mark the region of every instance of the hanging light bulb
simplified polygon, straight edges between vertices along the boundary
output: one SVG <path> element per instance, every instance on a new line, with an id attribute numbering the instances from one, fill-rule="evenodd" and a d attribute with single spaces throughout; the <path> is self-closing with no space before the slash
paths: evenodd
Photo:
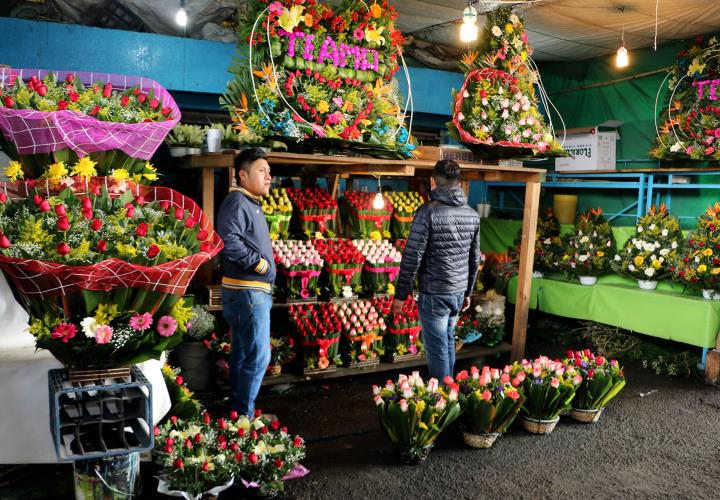
<path id="1" fill-rule="evenodd" d="M 187 13 L 185 9 L 185 0 L 180 0 L 180 8 L 177 13 L 175 18 L 176 22 L 179 26 L 184 27 L 187 25 L 187 19 L 188 21 Z"/>
<path id="2" fill-rule="evenodd" d="M 616 67 L 621 68 L 627 67 L 629 63 L 628 52 L 625 46 L 624 37 L 624 22 L 623 24 L 621 35 L 621 42 L 620 46 L 617 51 L 616 56 Z M 624 7 L 618 7 L 618 9 L 622 15 L 624 12 Z"/>
<path id="3" fill-rule="evenodd" d="M 377 192 L 375 197 L 374 197 L 372 205 L 375 210 L 382 210 L 385 206 L 385 202 L 383 196 L 381 192 Z"/>
<path id="4" fill-rule="evenodd" d="M 460 38 L 462 42 L 468 43 L 477 40 L 478 36 L 477 15 L 477 10 L 472 5 L 468 5 L 463 12 L 463 23 L 460 29 Z"/>

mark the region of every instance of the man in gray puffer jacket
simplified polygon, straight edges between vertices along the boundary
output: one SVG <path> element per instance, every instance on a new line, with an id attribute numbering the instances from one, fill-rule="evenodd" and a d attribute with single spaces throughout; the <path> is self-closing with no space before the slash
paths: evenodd
<path id="1" fill-rule="evenodd" d="M 435 165 L 431 179 L 430 201 L 417 210 L 403 255 L 400 273 L 397 281 L 393 312 L 399 313 L 412 288 L 417 274 L 419 278 L 419 292 L 418 305 L 424 343 L 430 376 L 442 381 L 447 376 L 453 376 L 455 360 L 454 332 L 459 313 L 470 307 L 470 296 L 473 290 L 480 261 L 479 215 L 466 204 L 466 197 L 459 184 L 460 166 L 452 160 L 441 160 Z"/>

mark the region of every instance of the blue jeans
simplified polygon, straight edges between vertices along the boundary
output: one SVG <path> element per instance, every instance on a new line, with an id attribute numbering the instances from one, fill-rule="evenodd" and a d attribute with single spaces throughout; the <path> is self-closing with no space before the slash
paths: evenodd
<path id="1" fill-rule="evenodd" d="M 425 349 L 428 366 L 429 376 L 438 379 L 441 383 L 446 376 L 454 376 L 455 353 L 454 332 L 458 316 L 462 308 L 464 300 L 464 294 L 454 295 L 434 295 L 420 294 L 418 300 L 419 313 L 422 330 L 422 339 Z"/>
<path id="2" fill-rule="evenodd" d="M 236 290 L 222 289 L 223 315 L 231 330 L 232 346 L 229 363 L 232 390 L 231 399 L 231 407 L 239 413 L 252 416 L 254 412 L 254 403 L 260 389 L 263 378 L 270 361 L 270 312 L 272 304 L 272 297 L 269 293 L 258 290 Z"/>

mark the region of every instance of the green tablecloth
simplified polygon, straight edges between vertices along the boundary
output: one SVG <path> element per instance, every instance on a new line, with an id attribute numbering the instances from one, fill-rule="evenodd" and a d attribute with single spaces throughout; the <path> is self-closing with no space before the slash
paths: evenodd
<path id="1" fill-rule="evenodd" d="M 560 276 L 533 278 L 530 307 L 551 314 L 583 320 L 591 320 L 648 335 L 705 348 L 713 348 L 720 328 L 720 301 L 704 300 L 697 292 L 683 291 L 681 286 L 667 282 L 660 283 L 657 290 L 649 291 L 638 289 L 636 282 L 616 275 L 601 276 L 596 286 L 584 286 L 575 281 L 566 281 Z M 517 287 L 517 277 L 513 277 L 508 285 L 508 301 L 514 304 Z"/>

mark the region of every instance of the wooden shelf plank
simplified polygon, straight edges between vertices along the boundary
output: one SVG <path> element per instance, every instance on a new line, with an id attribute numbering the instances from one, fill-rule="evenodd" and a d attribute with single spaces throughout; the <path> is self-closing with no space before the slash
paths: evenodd
<path id="1" fill-rule="evenodd" d="M 261 385 L 268 386 L 283 384 L 290 384 L 316 380 L 325 380 L 376 373 L 419 367 L 427 364 L 425 357 L 420 358 L 408 361 L 395 363 L 385 362 L 380 362 L 377 366 L 364 369 L 357 369 L 342 367 L 338 367 L 335 371 L 309 376 L 297 374 L 282 374 L 276 377 L 265 377 Z M 482 357 L 511 351 L 511 345 L 505 342 L 503 342 L 491 348 L 472 345 L 466 345 L 458 352 L 456 352 L 456 360 L 462 360 Z"/>

